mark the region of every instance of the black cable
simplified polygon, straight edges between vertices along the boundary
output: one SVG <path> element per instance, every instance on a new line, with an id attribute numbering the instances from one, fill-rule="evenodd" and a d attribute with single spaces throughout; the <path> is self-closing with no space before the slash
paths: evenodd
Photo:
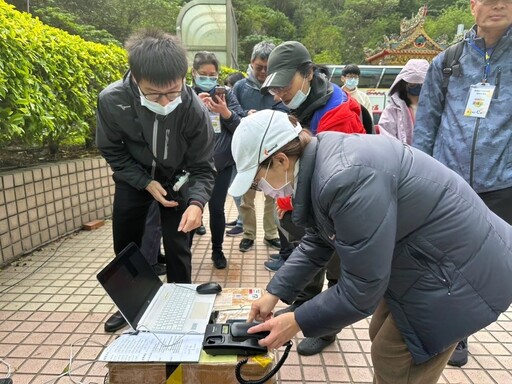
<path id="1" fill-rule="evenodd" d="M 248 357 L 238 362 L 235 369 L 235 374 L 237 379 L 240 384 L 263 384 L 267 381 L 273 376 L 277 373 L 286 360 L 293 344 L 291 340 L 284 344 L 286 347 L 282 357 L 273 369 L 263 377 L 255 381 L 248 381 L 244 379 L 241 375 L 241 367 L 248 362 Z"/>

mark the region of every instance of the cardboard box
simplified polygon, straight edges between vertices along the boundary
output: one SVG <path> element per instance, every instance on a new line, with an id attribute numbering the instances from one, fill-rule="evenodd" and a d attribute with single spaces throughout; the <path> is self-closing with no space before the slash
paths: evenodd
<path id="1" fill-rule="evenodd" d="M 236 362 L 230 363 L 204 363 L 200 361 L 199 363 L 184 363 L 176 365 L 172 364 L 150 363 L 108 363 L 109 379 L 109 384 L 138 384 L 142 383 L 189 384 L 198 384 L 202 383 L 215 384 L 239 384 L 235 376 L 235 370 Z M 265 355 L 250 357 L 248 363 L 243 366 L 241 370 L 242 377 L 247 380 L 256 380 L 261 378 L 267 374 L 274 366 L 274 357 L 272 353 Z M 265 383 L 272 384 L 276 383 L 276 375 Z M 244 357 L 238 357 L 239 361 Z"/>

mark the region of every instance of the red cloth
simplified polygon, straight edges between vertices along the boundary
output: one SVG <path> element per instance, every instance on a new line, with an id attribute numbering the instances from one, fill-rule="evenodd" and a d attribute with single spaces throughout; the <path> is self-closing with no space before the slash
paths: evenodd
<path id="1" fill-rule="evenodd" d="M 291 196 L 287 196 L 285 197 L 280 197 L 276 199 L 276 203 L 279 209 L 283 210 L 284 211 L 289 211 L 293 210 L 292 198 Z"/>
<path id="2" fill-rule="evenodd" d="M 356 100 L 349 96 L 348 100 L 345 102 L 325 113 L 323 117 L 320 119 L 317 130 L 317 133 L 328 131 L 334 131 L 346 133 L 360 133 L 365 134 L 366 132 L 360 118 L 361 114 L 361 109 L 359 104 Z"/>

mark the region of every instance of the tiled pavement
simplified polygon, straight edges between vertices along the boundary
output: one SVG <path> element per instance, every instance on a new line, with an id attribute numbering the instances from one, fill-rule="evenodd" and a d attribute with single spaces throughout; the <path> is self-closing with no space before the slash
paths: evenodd
<path id="1" fill-rule="evenodd" d="M 38 383 L 104 383 L 107 370 L 104 363 L 96 361 L 103 347 L 114 339 L 115 335 L 106 334 L 103 330 L 103 323 L 114 310 L 114 306 L 97 282 L 95 275 L 113 256 L 111 233 L 111 223 L 107 220 L 105 226 L 93 231 L 82 231 L 55 242 L 36 251 L 0 271 L 0 358 L 11 366 L 13 384 Z M 372 383 L 372 370 L 368 332 L 368 318 L 341 331 L 336 342 L 319 355 L 304 358 L 293 351 L 277 376 L 280 384 L 317 383 Z M 498 321 L 470 338 L 470 360 L 463 369 L 447 367 L 439 383 L 482 384 L 512 384 L 512 307 Z M 263 235 L 260 230 L 254 249 L 244 254 L 238 251 L 239 237 L 225 239 L 225 251 L 230 267 L 221 271 L 214 269 L 210 260 L 209 233 L 201 237 L 196 235 L 193 251 L 193 282 L 217 281 L 226 287 L 264 287 L 272 275 L 262 267 L 271 250 L 262 243 Z M 229 197 L 226 208 L 228 219 L 234 219 L 237 212 Z M 262 200 L 257 198 L 258 225 L 261 229 Z M 70 361 L 72 355 L 72 376 L 59 377 L 66 371 Z M 7 367 L 0 363 L 0 379 L 7 371 Z M 300 336 L 295 339 L 295 345 L 301 340 Z"/>

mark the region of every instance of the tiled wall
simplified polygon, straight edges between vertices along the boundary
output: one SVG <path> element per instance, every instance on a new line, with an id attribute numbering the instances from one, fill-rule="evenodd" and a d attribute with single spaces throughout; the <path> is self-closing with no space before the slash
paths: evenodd
<path id="1" fill-rule="evenodd" d="M 39 167 L 29 168 L 0 173 L 0 265 L 3 265 L 40 246 L 82 228 L 83 224 L 96 219 L 102 219 L 111 216 L 114 186 L 111 176 L 111 170 L 103 158 L 97 157 L 43 165 Z"/>

